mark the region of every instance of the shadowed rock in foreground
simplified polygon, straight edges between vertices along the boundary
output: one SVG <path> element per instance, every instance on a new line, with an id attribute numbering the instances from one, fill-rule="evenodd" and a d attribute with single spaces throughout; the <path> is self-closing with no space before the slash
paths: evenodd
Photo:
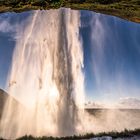
<path id="1" fill-rule="evenodd" d="M 12 12 L 10 11 L 20 12 L 29 10 L 46 9 L 56 9 L 62 7 L 70 8 L 74 9 L 83 10 L 89 10 L 94 11 L 100 13 L 116 16 L 124 19 L 127 20 L 135 22 L 140 23 L 140 0 L 1 0 L 0 3 L 0 12 Z"/>

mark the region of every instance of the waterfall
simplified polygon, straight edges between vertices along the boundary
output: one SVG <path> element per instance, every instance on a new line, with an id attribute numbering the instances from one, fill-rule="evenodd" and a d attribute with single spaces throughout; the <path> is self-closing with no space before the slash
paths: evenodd
<path id="1" fill-rule="evenodd" d="M 83 64 L 83 52 L 81 43 L 79 35 L 80 19 L 79 12 L 68 9 L 58 9 L 60 10 L 38 11 L 33 11 L 33 14 L 29 18 L 26 26 L 18 26 L 18 27 L 15 39 L 16 39 L 16 46 L 14 51 L 13 58 L 9 75 L 7 82 L 8 87 L 8 92 L 10 95 L 5 105 L 0 126 L 0 136 L 6 138 L 16 138 L 24 135 L 43 136 L 65 136 L 72 135 L 77 133 L 81 122 L 80 116 L 84 109 L 84 78 L 82 70 Z"/>

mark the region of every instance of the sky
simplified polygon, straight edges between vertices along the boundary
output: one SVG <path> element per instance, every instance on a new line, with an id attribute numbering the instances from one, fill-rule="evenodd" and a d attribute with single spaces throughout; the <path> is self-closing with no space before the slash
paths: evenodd
<path id="1" fill-rule="evenodd" d="M 102 102 L 100 103 L 110 104 L 118 102 L 124 103 L 125 102 L 134 102 L 138 101 L 140 104 L 140 24 L 135 23 L 128 21 L 115 17 L 96 13 L 89 11 L 80 11 L 81 18 L 80 37 L 82 41 L 83 45 L 84 55 L 84 66 L 85 84 L 86 100 L 89 101 Z M 32 13 L 25 12 L 21 14 L 13 13 L 8 13 L 0 14 L 0 88 L 5 89 L 6 79 L 8 75 L 8 71 L 11 64 L 13 51 L 15 46 L 15 41 L 13 37 L 15 34 L 17 27 Z"/>
<path id="2" fill-rule="evenodd" d="M 133 98 L 140 99 L 140 41 L 140 24 L 133 23 L 116 17 L 99 14 L 91 13 L 93 12 L 81 11 L 81 17 L 82 25 L 81 32 L 83 40 L 84 51 L 85 77 L 86 89 L 88 100 L 93 100 L 111 104 L 120 100 L 128 98 Z"/>

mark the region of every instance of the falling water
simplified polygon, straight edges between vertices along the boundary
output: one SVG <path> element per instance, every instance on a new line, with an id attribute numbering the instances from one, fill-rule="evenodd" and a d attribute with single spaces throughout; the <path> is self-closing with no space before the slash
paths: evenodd
<path id="1" fill-rule="evenodd" d="M 68 9 L 59 9 L 61 10 L 39 11 L 33 12 L 33 13 L 28 20 L 26 27 L 21 27 L 17 29 L 16 46 L 14 51 L 11 69 L 9 73 L 8 83 L 10 96 L 6 103 L 1 122 L 0 129 L 0 136 L 6 138 L 16 138 L 25 135 L 41 136 L 45 135 L 50 136 L 64 136 L 69 135 L 76 134 L 79 128 L 80 120 L 80 114 L 83 110 L 84 96 L 84 77 L 82 72 L 83 62 L 83 56 L 82 47 L 79 36 L 79 30 L 80 22 L 79 15 L 78 11 L 72 11 Z"/>

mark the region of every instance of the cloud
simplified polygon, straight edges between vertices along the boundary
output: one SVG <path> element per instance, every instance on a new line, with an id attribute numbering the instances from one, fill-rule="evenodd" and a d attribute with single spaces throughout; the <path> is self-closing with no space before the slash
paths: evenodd
<path id="1" fill-rule="evenodd" d="M 105 104 L 101 102 L 98 102 L 90 101 L 86 103 L 85 104 L 85 108 L 114 108 L 118 109 L 116 108 L 131 109 L 140 109 L 140 99 L 139 99 L 132 97 L 128 97 L 124 98 L 120 98 L 120 99 L 117 103 L 111 104 Z"/>
<path id="2" fill-rule="evenodd" d="M 11 32 L 16 32 L 17 23 L 15 23 L 15 19 L 14 17 L 13 19 L 13 14 L 9 13 L 3 13 L 5 14 L 1 14 L 0 17 L 0 32 L 6 33 Z M 12 20 L 14 19 L 14 21 Z"/>
<path id="3" fill-rule="evenodd" d="M 125 108 L 136 109 L 140 109 L 140 99 L 135 98 L 131 97 L 126 97 L 128 98 L 121 98 L 117 106 L 119 108 Z"/>
<path id="4" fill-rule="evenodd" d="M 0 18 L 0 20 L 3 22 L 0 22 L 0 32 L 4 32 L 5 33 L 13 31 L 13 27 L 7 19 L 2 21 Z"/>

